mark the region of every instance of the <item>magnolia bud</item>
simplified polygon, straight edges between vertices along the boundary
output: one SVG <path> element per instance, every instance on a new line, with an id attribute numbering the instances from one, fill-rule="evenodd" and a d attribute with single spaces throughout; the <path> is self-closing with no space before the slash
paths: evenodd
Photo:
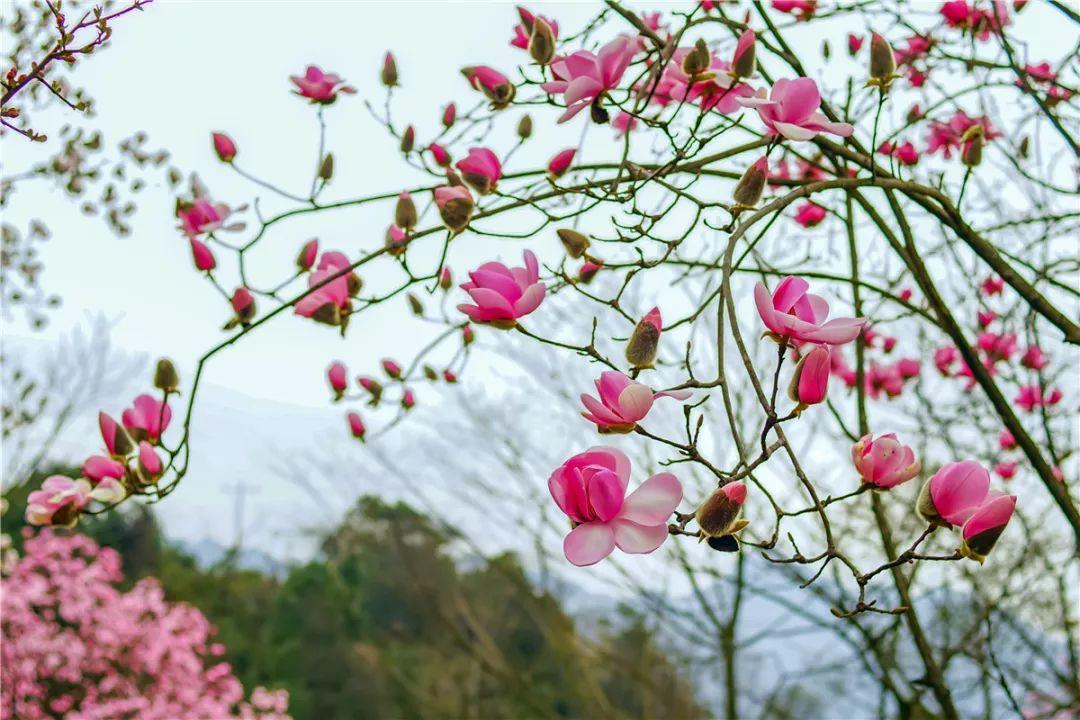
<path id="1" fill-rule="evenodd" d="M 174 366 L 170 360 L 166 358 L 161 358 L 157 363 L 154 376 L 154 385 L 155 387 L 168 393 L 173 393 L 177 392 L 179 384 L 179 378 Z"/>
<path id="2" fill-rule="evenodd" d="M 318 177 L 324 181 L 328 181 L 332 178 L 334 170 L 334 162 L 332 153 L 328 153 L 323 159 L 318 171 Z"/>
<path id="3" fill-rule="evenodd" d="M 226 162 L 232 162 L 237 153 L 237 148 L 233 140 L 228 136 L 222 133 L 215 132 L 212 135 L 214 150 L 221 161 Z"/>
<path id="4" fill-rule="evenodd" d="M 736 185 L 733 195 L 736 205 L 747 208 L 754 207 L 760 199 L 768 176 L 768 165 L 766 157 L 762 157 L 750 166 L 744 173 Z"/>
<path id="5" fill-rule="evenodd" d="M 434 368 L 429 365 L 425 364 L 422 368 L 423 373 L 426 378 L 432 382 L 437 381 L 439 376 L 437 372 Z"/>
<path id="6" fill-rule="evenodd" d="M 739 546 L 734 536 L 748 524 L 747 520 L 739 517 L 746 495 L 747 489 L 745 483 L 738 481 L 726 484 L 714 491 L 696 510 L 695 517 L 703 537 L 713 549 L 724 551 L 737 551 Z"/>
<path id="7" fill-rule="evenodd" d="M 1030 137 L 1025 135 L 1022 139 L 1018 148 L 1018 154 L 1020 158 L 1025 159 L 1029 158 L 1030 150 Z"/>
<path id="8" fill-rule="evenodd" d="M 299 270 L 307 270 L 311 268 L 315 261 L 318 253 L 318 239 L 311 239 L 301 249 L 297 256 L 296 263 Z"/>
<path id="9" fill-rule="evenodd" d="M 151 444 L 145 441 L 139 442 L 138 463 L 139 476 L 143 484 L 150 484 L 156 481 L 160 476 L 163 470 L 163 463 Z"/>
<path id="10" fill-rule="evenodd" d="M 393 87 L 398 85 L 398 73 L 395 60 L 391 53 L 387 52 L 384 58 L 383 66 L 380 75 L 380 79 L 383 85 L 387 87 Z"/>
<path id="11" fill-rule="evenodd" d="M 450 269 L 446 267 L 443 267 L 440 273 L 439 280 L 439 285 L 442 290 L 449 290 L 452 286 L 452 275 Z"/>
<path id="12" fill-rule="evenodd" d="M 402 255 L 406 250 L 408 243 L 408 236 L 406 232 L 396 225 L 391 225 L 386 232 L 385 241 L 384 245 L 389 255 L 396 257 Z"/>
<path id="13" fill-rule="evenodd" d="M 406 154 L 410 153 L 413 149 L 415 141 L 415 131 L 412 125 L 409 125 L 404 132 L 401 139 L 400 148 L 401 152 Z"/>
<path id="14" fill-rule="evenodd" d="M 825 60 L 829 60 L 831 56 L 831 46 L 827 39 L 822 44 L 822 50 L 821 48 L 822 55 Z"/>
<path id="15" fill-rule="evenodd" d="M 709 68 L 712 60 L 710 51 L 707 45 L 703 39 L 698 39 L 693 48 L 684 56 L 681 66 L 684 73 L 690 78 L 696 78 L 706 72 Z"/>
<path id="16" fill-rule="evenodd" d="M 585 235 L 572 229 L 558 229 L 557 233 L 567 253 L 571 258 L 578 259 L 584 255 L 590 246 L 589 238 Z"/>
<path id="17" fill-rule="evenodd" d="M 625 355 L 628 362 L 634 369 L 644 369 L 653 367 L 657 355 L 658 345 L 662 327 L 662 321 L 658 308 L 653 307 L 639 322 L 635 328 L 626 346 Z"/>
<path id="18" fill-rule="evenodd" d="M 871 37 L 868 86 L 875 86 L 880 88 L 882 92 L 886 92 L 895 78 L 896 64 L 894 51 L 884 37 L 877 33 L 873 33 Z"/>
<path id="19" fill-rule="evenodd" d="M 536 17 L 532 27 L 528 47 L 528 51 L 533 60 L 541 65 L 545 65 L 551 61 L 555 54 L 555 37 L 551 27 L 543 18 Z"/>
<path id="20" fill-rule="evenodd" d="M 115 459 L 123 458 L 131 454 L 135 446 L 133 441 L 123 426 L 115 421 L 112 417 L 103 412 L 99 412 L 99 426 L 103 440 L 110 455 Z"/>
<path id="21" fill-rule="evenodd" d="M 810 350 L 801 357 L 792 375 L 789 391 L 789 397 L 803 407 L 823 402 L 826 396 L 831 367 L 831 354 L 828 346 L 811 346 Z"/>
<path id="22" fill-rule="evenodd" d="M 382 384 L 373 378 L 365 377 L 360 377 L 357 382 L 370 394 L 371 398 L 369 402 L 372 405 L 377 405 L 381 397 L 383 390 Z"/>
<path id="23" fill-rule="evenodd" d="M 349 412 L 347 415 L 347 420 L 349 425 L 350 431 L 354 438 L 363 441 L 366 429 L 362 420 L 359 414 L 355 412 Z"/>
<path id="24" fill-rule="evenodd" d="M 409 192 L 402 192 L 399 196 L 395 211 L 395 224 L 400 227 L 406 230 L 410 230 L 416 226 L 418 219 L 417 210 Z"/>
<path id="25" fill-rule="evenodd" d="M 465 325 L 462 330 L 462 338 L 463 346 L 467 346 L 471 344 L 475 341 L 475 336 L 473 331 L 470 325 Z"/>
<path id="26" fill-rule="evenodd" d="M 739 38 L 729 73 L 734 78 L 744 78 L 752 76 L 756 70 L 756 55 L 755 44 L 756 36 L 752 30 L 746 29 Z"/>
<path id="27" fill-rule="evenodd" d="M 961 159 L 963 164 L 971 168 L 978 166 L 981 162 L 985 136 L 983 125 L 977 124 L 968 128 L 963 134 L 962 139 Z"/>
<path id="28" fill-rule="evenodd" d="M 450 103 L 444 110 L 442 117 L 442 124 L 447 128 L 451 127 L 454 123 L 456 119 L 456 107 L 455 103 Z"/>
<path id="29" fill-rule="evenodd" d="M 522 141 L 530 138 L 532 133 L 532 121 L 530 116 L 526 113 L 520 120 L 517 126 L 517 134 Z"/>
<path id="30" fill-rule="evenodd" d="M 587 260 L 580 268 L 578 274 L 578 281 L 587 285 L 595 276 L 602 266 L 602 262 L 598 260 L 594 261 Z"/>
<path id="31" fill-rule="evenodd" d="M 381 362 L 383 369 L 389 377 L 396 379 L 400 379 L 402 374 L 402 367 L 392 359 L 383 359 Z"/>
<path id="32" fill-rule="evenodd" d="M 422 303 L 416 295 L 412 293 L 408 293 L 406 297 L 412 313 L 417 316 L 423 316 L 424 312 L 424 308 Z"/>
<path id="33" fill-rule="evenodd" d="M 413 391 L 406 388 L 402 396 L 401 405 L 404 409 L 408 410 L 415 406 L 415 397 Z"/>

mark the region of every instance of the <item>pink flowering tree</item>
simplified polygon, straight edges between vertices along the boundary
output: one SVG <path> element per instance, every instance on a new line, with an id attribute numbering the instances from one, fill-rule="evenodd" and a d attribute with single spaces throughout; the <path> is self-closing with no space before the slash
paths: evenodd
<path id="1" fill-rule="evenodd" d="M 287 693 L 256 688 L 249 699 L 228 665 L 219 658 L 226 649 L 213 639 L 214 628 L 198 610 L 185 604 L 168 602 L 156 580 L 144 579 L 126 592 L 116 586 L 122 580 L 119 555 L 81 535 L 59 535 L 47 530 L 26 541 L 23 555 L 12 563 L 5 560 L 2 601 L 2 659 L 5 677 L 0 713 L 5 720 L 47 718 L 131 718 L 169 720 L 179 717 L 232 718 L 280 720 L 287 718 Z"/>
<path id="2" fill-rule="evenodd" d="M 359 69 L 307 66 L 283 82 L 310 110 L 319 141 L 311 175 L 299 185 L 251 174 L 246 161 L 264 151 L 217 129 L 208 145 L 227 169 L 251 181 L 252 198 L 220 198 L 201 181 L 176 200 L 176 240 L 190 247 L 193 269 L 221 299 L 223 336 L 189 369 L 161 360 L 148 393 L 100 413 L 101 446 L 88 448 L 82 477 L 51 477 L 30 498 L 29 521 L 64 526 L 133 498 L 164 499 L 183 481 L 192 457 L 191 426 L 206 365 L 269 323 L 314 323 L 347 339 L 359 335 L 372 309 L 394 303 L 408 309 L 429 339 L 420 352 L 367 368 L 327 357 L 328 399 L 342 406 L 342 433 L 367 442 L 407 424 L 426 393 L 464 378 L 479 344 L 562 354 L 575 363 L 561 378 L 578 413 L 556 432 L 579 439 L 578 446 L 531 477 L 564 527 L 556 546 L 572 566 L 598 567 L 666 549 L 690 567 L 752 552 L 828 604 L 832 621 L 875 633 L 867 618 L 896 624 L 919 666 L 918 679 L 891 677 L 902 661 L 878 659 L 890 703 L 952 718 L 963 716 L 949 672 L 952 655 L 920 612 L 918 589 L 964 581 L 980 607 L 970 632 L 990 642 L 992 607 L 1025 597 L 1004 570 L 1022 567 L 1061 588 L 1048 594 L 1067 628 L 1074 627 L 1080 516 L 1076 500 L 1077 262 L 1076 258 L 1077 70 L 1071 47 L 1044 58 L 1033 28 L 1041 21 L 1077 25 L 1080 19 L 1066 4 L 960 0 L 915 8 L 892 2 L 829 6 L 809 0 L 782 0 L 738 6 L 706 1 L 644 14 L 607 0 L 588 24 L 572 29 L 545 8 L 507 13 L 506 36 L 521 55 L 516 67 L 465 66 L 450 91 L 441 68 L 414 68 L 387 52 L 374 86 Z M 335 109 L 363 101 L 416 182 L 359 196 L 335 183 Z M 362 207 L 384 219 L 354 247 L 328 246 L 302 232 L 304 218 Z M 295 238 L 295 263 L 257 274 L 251 259 L 288 228 Z M 406 83 L 428 84 L 429 117 L 402 117 L 394 102 Z M 499 418 L 519 436 L 549 431 L 536 410 Z M 563 134 L 574 127 L 576 142 L 544 145 L 544 162 L 525 164 L 517 150 Z M 484 247 L 487 262 L 462 263 L 462 246 Z M 1080 698 L 1080 655 L 1072 651 L 1068 674 Z M 1000 691 L 1020 710 L 1007 680 Z"/>

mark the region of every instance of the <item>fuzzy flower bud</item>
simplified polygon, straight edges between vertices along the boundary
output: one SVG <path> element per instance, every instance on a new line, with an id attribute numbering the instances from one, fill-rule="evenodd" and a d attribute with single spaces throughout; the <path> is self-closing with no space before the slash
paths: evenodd
<path id="1" fill-rule="evenodd" d="M 403 192 L 399 195 L 395 211 L 395 224 L 405 230 L 411 230 L 416 226 L 418 219 L 417 210 L 409 192 Z"/>
<path id="2" fill-rule="evenodd" d="M 745 483 L 738 481 L 729 483 L 717 489 L 699 506 L 695 513 L 695 518 L 700 528 L 703 537 L 713 549 L 721 551 L 737 551 L 739 546 L 734 536 L 748 524 L 747 520 L 739 517 L 747 492 Z"/>
<path id="3" fill-rule="evenodd" d="M 168 393 L 174 393 L 178 391 L 179 383 L 179 378 L 173 363 L 167 358 L 160 358 L 157 363 L 153 381 L 155 387 Z"/>
<path id="4" fill-rule="evenodd" d="M 625 357 L 632 368 L 640 370 L 653 367 L 657 354 L 658 344 L 662 329 L 662 321 L 658 308 L 654 307 L 639 322 L 632 333 L 625 350 Z"/>
<path id="5" fill-rule="evenodd" d="M 760 200 L 768 175 L 768 163 L 766 157 L 762 157 L 748 167 L 736 185 L 733 195 L 736 205 L 746 208 L 754 207 Z"/>
<path id="6" fill-rule="evenodd" d="M 215 152 L 221 161 L 228 163 L 232 162 L 237 153 L 237 147 L 234 141 L 227 135 L 223 133 L 215 132 L 211 135 Z"/>
<path id="7" fill-rule="evenodd" d="M 561 242 L 567 253 L 571 258 L 578 259 L 584 256 L 590 246 L 590 240 L 586 235 L 571 229 L 558 229 L 557 234 Z"/>
<path id="8" fill-rule="evenodd" d="M 867 85 L 878 87 L 883 93 L 887 92 L 893 80 L 897 77 L 896 68 L 895 53 L 886 39 L 878 33 L 872 33 L 871 38 L 869 58 L 869 79 Z"/>
<path id="9" fill-rule="evenodd" d="M 398 72 L 395 60 L 391 52 L 386 52 L 383 64 L 380 74 L 380 80 L 385 87 L 394 87 L 398 85 Z"/>
<path id="10" fill-rule="evenodd" d="M 532 26 L 528 47 L 529 56 L 540 65 L 545 65 L 553 59 L 555 54 L 555 35 L 551 27 L 546 20 L 540 17 L 535 17 Z"/>

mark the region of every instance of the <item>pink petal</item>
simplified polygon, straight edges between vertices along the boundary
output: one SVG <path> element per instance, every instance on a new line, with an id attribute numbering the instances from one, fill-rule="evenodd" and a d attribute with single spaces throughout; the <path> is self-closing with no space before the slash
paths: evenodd
<path id="1" fill-rule="evenodd" d="M 950 464 L 941 468 L 931 480 L 930 490 L 931 498 L 935 508 L 942 518 L 953 525 L 962 525 L 985 500 L 989 490 L 989 472 L 978 463 L 970 460 Z"/>
<path id="2" fill-rule="evenodd" d="M 800 125 L 780 121 L 776 121 L 772 124 L 777 132 L 787 138 L 794 141 L 807 141 L 813 139 L 818 134 L 817 131 L 808 129 Z"/>
<path id="3" fill-rule="evenodd" d="M 667 538 L 668 534 L 666 525 L 644 525 L 620 518 L 611 523 L 614 536 L 614 541 L 621 550 L 627 553 L 640 554 L 649 553 L 659 548 Z"/>
<path id="4" fill-rule="evenodd" d="M 776 90 L 774 89 L 774 98 L 780 101 L 782 108 L 782 117 L 785 123 L 799 124 L 811 116 L 820 106 L 820 94 L 816 82 L 809 78 L 802 77 L 789 81 L 782 86 L 782 97 L 776 97 Z"/>
<path id="5" fill-rule="evenodd" d="M 772 307 L 777 311 L 783 313 L 789 312 L 799 299 L 806 295 L 810 285 L 804 279 L 792 276 L 786 276 L 777 286 L 772 295 Z"/>
<path id="6" fill-rule="evenodd" d="M 579 567 L 592 565 L 607 557 L 614 550 L 615 542 L 612 528 L 602 523 L 584 523 L 573 529 L 564 540 L 564 554 L 569 562 Z"/>
<path id="7" fill-rule="evenodd" d="M 1006 525 L 1013 514 L 1017 499 L 1016 496 L 1000 496 L 980 506 L 976 512 L 965 523 L 962 531 L 963 537 L 967 539 L 986 531 Z"/>
<path id="8" fill-rule="evenodd" d="M 540 283 L 536 283 L 528 287 L 520 298 L 514 303 L 514 317 L 521 317 L 534 311 L 540 305 L 546 294 L 546 286 Z"/>
<path id="9" fill-rule="evenodd" d="M 600 398 L 603 403 L 610 407 L 618 407 L 619 397 L 623 390 L 631 385 L 634 381 L 622 373 L 615 371 L 606 371 L 601 374 L 600 378 L 596 383 Z"/>
<path id="10" fill-rule="evenodd" d="M 782 334 L 784 329 L 777 323 L 777 313 L 773 306 L 773 300 L 764 284 L 760 283 L 755 284 L 754 293 L 754 299 L 760 316 L 763 322 L 768 329 L 774 332 Z"/>
<path id="11" fill-rule="evenodd" d="M 539 265 L 535 254 L 530 250 L 525 250 L 523 253 L 523 259 L 525 264 L 525 268 L 528 274 L 528 284 L 533 284 L 539 281 Z"/>
<path id="12" fill-rule="evenodd" d="M 834 345 L 840 345 L 850 342 L 856 338 L 866 322 L 863 318 L 852 319 L 848 318 L 840 318 L 829 321 L 815 330 L 803 334 L 801 339 Z"/>
<path id="13" fill-rule="evenodd" d="M 653 391 L 643 384 L 634 382 L 625 388 L 620 394 L 618 400 L 618 405 L 620 412 L 627 420 L 636 421 L 645 417 L 653 404 Z"/>
<path id="14" fill-rule="evenodd" d="M 515 302 L 522 296 L 522 289 L 511 277 L 478 269 L 469 273 L 470 278 L 476 287 L 494 290 L 510 304 Z"/>
<path id="15" fill-rule="evenodd" d="M 484 288 L 474 288 L 467 292 L 474 301 L 481 308 L 499 312 L 501 317 L 510 318 L 515 317 L 513 308 L 508 300 L 495 290 Z"/>
<path id="16" fill-rule="evenodd" d="M 664 524 L 683 498 L 682 486 L 676 477 L 670 473 L 659 473 L 644 482 L 624 500 L 619 518 L 646 525 Z"/>
<path id="17" fill-rule="evenodd" d="M 591 396 L 583 393 L 580 398 L 587 410 L 592 413 L 599 422 L 596 424 L 622 424 L 626 422 L 622 417 L 606 407 Z"/>
<path id="18" fill-rule="evenodd" d="M 598 470 L 588 474 L 586 481 L 586 491 L 588 496 L 589 504 L 600 520 L 607 522 L 617 515 L 622 507 L 624 496 L 624 489 L 618 477 L 612 470 Z"/>

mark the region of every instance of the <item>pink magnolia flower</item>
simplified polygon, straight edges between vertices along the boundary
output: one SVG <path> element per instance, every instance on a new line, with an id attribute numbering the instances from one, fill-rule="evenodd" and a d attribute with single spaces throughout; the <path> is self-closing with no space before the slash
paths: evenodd
<path id="1" fill-rule="evenodd" d="M 1057 76 L 1052 69 L 1049 63 L 1045 61 L 1039 64 L 1027 64 L 1024 68 L 1025 73 L 1034 81 L 1044 83 L 1052 83 L 1056 81 Z"/>
<path id="2" fill-rule="evenodd" d="M 1011 432 L 1007 429 L 1003 429 L 999 434 L 998 439 L 999 447 L 1004 450 L 1009 450 L 1017 447 L 1017 441 Z"/>
<path id="3" fill-rule="evenodd" d="M 991 362 L 1008 361 L 1018 350 L 1018 341 L 1015 333 L 1004 333 L 982 332 L 977 339 L 977 344 Z"/>
<path id="4" fill-rule="evenodd" d="M 308 270 L 313 266 L 318 256 L 319 244 L 318 239 L 312 239 L 303 245 L 297 257 L 296 263 L 298 268 L 302 270 Z"/>
<path id="5" fill-rule="evenodd" d="M 314 104 L 331 104 L 337 99 L 338 93 L 354 94 L 356 89 L 348 85 L 336 74 L 323 72 L 320 68 L 314 65 L 309 65 L 303 76 L 291 76 L 290 79 L 297 89 L 296 93 L 300 96 L 308 99 Z"/>
<path id="6" fill-rule="evenodd" d="M 952 158 L 952 152 L 960 148 L 962 144 L 965 132 L 974 125 L 981 125 L 983 129 L 983 138 L 987 142 L 1000 137 L 1001 133 L 994 128 L 987 117 L 970 118 L 963 110 L 957 110 L 955 114 L 946 122 L 931 120 L 929 124 L 930 133 L 927 142 L 926 153 L 933 154 L 940 151 L 945 159 Z"/>
<path id="7" fill-rule="evenodd" d="M 617 87 L 637 50 L 637 45 L 633 39 L 627 36 L 621 36 L 602 47 L 598 53 L 582 50 L 554 60 L 549 66 L 555 79 L 542 84 L 542 89 L 549 94 L 562 95 L 567 108 L 557 122 L 562 123 L 571 119 L 582 110 L 591 105 L 595 108 L 594 117 L 601 122 L 606 121 L 606 112 L 599 107 L 606 92 Z"/>
<path id="8" fill-rule="evenodd" d="M 1039 346 L 1028 346 L 1023 354 L 1020 361 L 1023 366 L 1033 370 L 1040 370 L 1047 366 L 1049 360 Z"/>
<path id="9" fill-rule="evenodd" d="M 448 167 L 451 163 L 452 159 L 450 154 L 443 146 L 433 142 L 428 149 L 437 165 L 441 167 Z"/>
<path id="10" fill-rule="evenodd" d="M 505 75 L 487 66 L 471 66 L 462 69 L 462 73 L 474 89 L 481 91 L 490 102 L 493 109 L 503 109 L 511 103 L 516 93 L 516 88 Z M 444 125 L 447 118 L 444 113 Z"/>
<path id="11" fill-rule="evenodd" d="M 945 346 L 934 351 L 934 363 L 939 372 L 944 376 L 951 375 L 953 367 L 960 357 L 959 350 L 953 346 Z"/>
<path id="12" fill-rule="evenodd" d="M 653 102 L 663 105 L 685 102 L 698 104 L 703 111 L 716 110 L 723 114 L 731 114 L 739 109 L 739 98 L 751 98 L 755 93 L 749 85 L 735 82 L 729 73 L 731 66 L 728 62 L 720 60 L 710 52 L 709 77 L 692 82 L 683 69 L 683 59 L 695 49 L 691 47 L 681 47 L 675 51 L 671 60 L 665 67 L 660 80 L 653 91 Z"/>
<path id="13" fill-rule="evenodd" d="M 222 227 L 229 216 L 231 212 L 228 206 L 220 203 L 215 204 L 204 198 L 197 198 L 189 204 L 183 203 L 178 204 L 176 215 L 180 221 L 180 229 L 189 237 L 194 237 L 204 233 L 210 233 Z"/>
<path id="14" fill-rule="evenodd" d="M 763 322 L 769 330 L 780 336 L 794 340 L 833 345 L 842 345 L 855 339 L 868 321 L 864 318 L 838 318 L 825 322 L 829 309 L 827 301 L 818 296 L 808 293 L 809 284 L 801 278 L 789 276 L 783 279 L 771 296 L 763 283 L 757 283 L 754 292 L 756 305 Z"/>
<path id="15" fill-rule="evenodd" d="M 1002 278 L 994 276 L 990 276 L 982 281 L 980 288 L 983 293 L 988 296 L 1001 295 L 1004 289 L 1004 281 Z"/>
<path id="16" fill-rule="evenodd" d="M 985 311 L 977 311 L 977 320 L 980 326 L 984 328 L 988 327 L 997 317 L 997 313 L 991 310 L 987 310 Z"/>
<path id="17" fill-rule="evenodd" d="M 234 313 L 234 317 L 224 328 L 229 329 L 238 324 L 242 325 L 246 327 L 254 316 L 256 311 L 254 298 L 250 291 L 245 287 L 238 287 L 230 298 L 230 304 Z"/>
<path id="18" fill-rule="evenodd" d="M 807 21 L 814 16 L 817 6 L 817 0 L 772 0 L 772 6 L 776 11 L 792 14 L 800 21 Z"/>
<path id="19" fill-rule="evenodd" d="M 543 16 L 537 16 L 523 7 L 518 6 L 517 9 L 521 22 L 514 27 L 515 37 L 509 42 L 512 46 L 524 49 L 528 48 L 533 23 L 536 17 L 538 17 L 546 22 L 550 27 L 556 39 L 559 33 L 559 26 L 556 20 Z"/>
<path id="20" fill-rule="evenodd" d="M 789 390 L 789 397 L 794 401 L 807 406 L 823 402 L 827 394 L 829 377 L 833 366 L 831 350 L 828 345 L 816 345 L 801 357 L 793 374 Z"/>
<path id="21" fill-rule="evenodd" d="M 360 415 L 355 412 L 349 412 L 347 415 L 347 420 L 349 425 L 350 431 L 354 438 L 362 440 L 366 432 L 366 428 Z"/>
<path id="22" fill-rule="evenodd" d="M 897 361 L 895 365 L 901 377 L 905 379 L 909 379 L 919 376 L 921 372 L 921 363 L 918 359 L 908 358 L 902 358 Z"/>
<path id="23" fill-rule="evenodd" d="M 988 498 L 990 481 L 988 471 L 977 462 L 969 460 L 945 464 L 928 482 L 930 506 L 923 508 L 933 512 L 924 514 L 930 520 L 936 512 L 936 517 L 948 525 L 957 526 L 963 525 Z"/>
<path id="24" fill-rule="evenodd" d="M 327 379 L 335 395 L 335 399 L 340 399 L 344 394 L 348 387 L 347 369 L 344 364 L 338 361 L 334 361 L 327 369 Z"/>
<path id="25" fill-rule="evenodd" d="M 638 120 L 630 114 L 624 111 L 620 111 L 611 123 L 617 137 L 621 137 L 626 135 L 638 126 Z"/>
<path id="26" fill-rule="evenodd" d="M 866 393 L 872 398 L 877 399 L 883 391 L 890 398 L 895 398 L 902 393 L 904 385 L 904 379 L 899 372 L 899 368 L 895 365 L 883 365 L 873 361 L 866 370 L 864 377 Z"/>
<path id="27" fill-rule="evenodd" d="M 917 475 L 922 467 L 911 447 L 901 444 L 892 432 L 875 438 L 869 433 L 852 446 L 851 456 L 855 468 L 865 483 L 879 489 L 887 489 L 908 481 Z"/>
<path id="28" fill-rule="evenodd" d="M 1030 413 L 1039 407 L 1046 407 L 1055 405 L 1060 402 L 1063 397 L 1062 391 L 1058 389 L 1052 389 L 1044 395 L 1043 390 L 1038 385 L 1030 384 L 1020 387 L 1017 395 L 1014 399 L 1014 403 L 1025 411 Z"/>
<path id="29" fill-rule="evenodd" d="M 212 135 L 212 141 L 215 152 L 221 161 L 226 162 L 231 162 L 237 154 L 237 147 L 234 141 L 228 135 L 215 131 Z"/>
<path id="30" fill-rule="evenodd" d="M 515 326 L 517 319 L 534 311 L 545 297 L 546 287 L 539 280 L 539 268 L 537 259 L 531 251 L 527 250 L 523 253 L 524 267 L 508 268 L 500 262 L 488 262 L 469 273 L 470 281 L 459 286 L 468 293 L 475 305 L 461 304 L 456 307 L 474 322 L 490 324 L 496 327 L 507 329 Z"/>
<path id="31" fill-rule="evenodd" d="M 494 190 L 498 181 L 502 177 L 501 164 L 494 152 L 487 148 L 470 148 L 467 157 L 459 161 L 456 166 L 465 182 L 482 195 L 487 194 Z"/>
<path id="32" fill-rule="evenodd" d="M 548 168 L 549 175 L 554 178 L 559 178 L 567 172 L 573 162 L 576 152 L 576 148 L 569 148 L 558 153 L 549 161 Z"/>
<path id="33" fill-rule="evenodd" d="M 348 271 L 352 265 L 345 254 L 335 251 L 324 252 L 316 269 L 308 278 L 308 288 L 316 288 L 298 301 L 294 307 L 294 314 L 311 318 L 319 322 L 332 325 L 341 325 L 346 322 L 351 305 L 351 296 L 359 291 L 360 281 L 356 274 Z"/>
<path id="34" fill-rule="evenodd" d="M 216 260 L 212 251 L 207 245 L 194 237 L 190 237 L 190 241 L 191 249 L 195 266 L 199 271 L 208 272 L 216 267 Z"/>
<path id="35" fill-rule="evenodd" d="M 1002 26 L 1011 24 L 1006 3 L 1002 0 L 994 0 L 990 8 L 975 7 L 969 4 L 967 0 L 950 0 L 942 5 L 940 12 L 948 26 L 971 32 L 979 41 L 986 41 L 990 36 L 992 31 L 996 31 Z"/>
<path id="36" fill-rule="evenodd" d="M 802 226 L 806 228 L 811 228 L 816 226 L 824 220 L 827 214 L 825 208 L 810 201 L 807 201 L 798 208 L 794 217 L 795 221 Z"/>
<path id="37" fill-rule="evenodd" d="M 111 478 L 117 480 L 123 478 L 126 472 L 126 466 L 110 457 L 102 456 L 92 456 L 84 462 L 81 470 L 82 476 L 96 484 L 106 478 Z"/>
<path id="38" fill-rule="evenodd" d="M 864 41 L 863 37 L 856 35 L 852 33 L 848 33 L 847 38 L 847 43 L 849 55 L 854 56 L 860 51 Z"/>
<path id="39" fill-rule="evenodd" d="M 1009 480 L 1013 478 L 1018 468 L 1018 461 L 1004 461 L 995 465 L 994 469 L 995 473 L 1005 480 Z"/>
<path id="40" fill-rule="evenodd" d="M 767 134 L 779 134 L 793 141 L 809 140 L 824 132 L 847 138 L 854 132 L 854 127 L 847 123 L 833 123 L 820 110 L 821 98 L 816 82 L 809 78 L 801 77 L 793 80 L 787 79 L 777 80 L 768 94 L 761 88 L 754 97 L 738 99 L 739 104 L 756 110 L 767 129 Z"/>
<path id="41" fill-rule="evenodd" d="M 595 383 L 598 399 L 583 393 L 580 398 L 587 411 L 581 413 L 587 420 L 595 424 L 600 432 L 623 433 L 631 432 L 636 426 L 649 412 L 655 399 L 662 397 L 672 397 L 679 400 L 684 400 L 691 396 L 689 391 L 665 391 L 655 393 L 647 386 L 615 371 L 604 371 Z"/>
<path id="42" fill-rule="evenodd" d="M 982 564 L 1007 525 L 1015 510 L 1016 496 L 1000 494 L 989 499 L 979 507 L 962 528 L 962 544 L 960 550 L 961 554 Z"/>
<path id="43" fill-rule="evenodd" d="M 914 145 L 910 141 L 906 141 L 895 145 L 886 141 L 879 147 L 878 152 L 896 158 L 902 165 L 909 166 L 917 164 L 920 156 Z"/>
<path id="44" fill-rule="evenodd" d="M 682 486 L 671 473 L 661 473 L 646 480 L 630 495 L 626 496 L 631 470 L 629 458 L 619 450 L 609 447 L 595 447 L 571 458 L 553 472 L 548 481 L 549 490 L 558 507 L 570 518 L 573 528 L 564 541 L 564 554 L 571 563 L 578 566 L 593 565 L 606 557 L 617 547 L 628 553 L 648 553 L 657 549 L 667 539 L 667 520 L 682 498 Z"/>
<path id="45" fill-rule="evenodd" d="M 34 525 L 53 525 L 72 527 L 77 522 L 80 512 L 93 500 L 108 503 L 118 502 L 125 494 L 122 485 L 112 478 L 105 478 L 94 488 L 87 479 L 74 480 L 63 475 L 56 475 L 46 478 L 42 483 L 41 488 L 28 494 L 25 516 L 28 523 Z"/>
<path id="46" fill-rule="evenodd" d="M 935 42 L 931 37 L 916 34 L 907 38 L 902 46 L 897 46 L 894 50 L 895 61 L 899 65 L 910 65 L 915 61 L 927 55 Z M 908 70 L 914 70 L 912 67 Z"/>
<path id="47" fill-rule="evenodd" d="M 171 408 L 165 403 L 148 394 L 142 394 L 135 398 L 133 407 L 123 411 L 121 421 L 133 439 L 137 441 L 146 440 L 151 443 L 157 443 L 171 420 L 172 414 Z"/>

